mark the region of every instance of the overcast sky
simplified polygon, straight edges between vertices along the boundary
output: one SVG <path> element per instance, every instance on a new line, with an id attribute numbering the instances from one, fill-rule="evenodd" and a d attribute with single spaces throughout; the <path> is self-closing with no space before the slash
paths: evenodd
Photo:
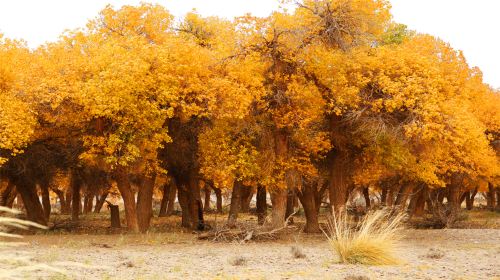
<path id="1" fill-rule="evenodd" d="M 485 81 L 495 87 L 500 89 L 500 0 L 391 0 L 393 7 L 392 13 L 396 21 L 407 24 L 410 28 L 422 33 L 427 33 L 437 36 L 450 43 L 453 47 L 464 51 L 466 57 L 472 66 L 479 66 L 483 71 Z M 141 0 L 0 0 L 0 32 L 8 37 L 26 40 L 30 47 L 35 47 L 47 41 L 54 41 L 66 29 L 71 29 L 84 26 L 88 20 L 96 16 L 99 11 L 108 3 L 116 7 L 128 4 L 139 4 Z M 229 18 L 249 12 L 259 16 L 265 16 L 278 7 L 277 1 L 271 0 L 157 0 L 152 2 L 159 3 L 166 7 L 176 16 L 181 16 L 195 7 L 202 15 L 217 15 Z"/>

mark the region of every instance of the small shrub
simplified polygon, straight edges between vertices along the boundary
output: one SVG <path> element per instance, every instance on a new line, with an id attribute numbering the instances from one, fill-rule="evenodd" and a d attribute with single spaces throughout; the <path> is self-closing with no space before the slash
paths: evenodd
<path id="1" fill-rule="evenodd" d="M 350 275 L 344 278 L 346 280 L 370 280 L 370 278 L 366 276 L 358 275 Z"/>
<path id="2" fill-rule="evenodd" d="M 247 264 L 247 259 L 245 257 L 239 256 L 238 257 L 234 257 L 230 259 L 229 258 L 229 263 L 233 266 L 242 266 Z"/>
<path id="3" fill-rule="evenodd" d="M 353 228 L 345 213 L 331 219 L 327 225 L 327 230 L 326 235 L 333 251 L 339 256 L 340 262 L 354 264 L 379 265 L 387 265 L 400 263 L 394 255 L 395 251 L 398 246 L 401 235 L 401 226 L 404 215 L 398 214 L 391 216 L 385 211 L 378 211 L 370 212 Z"/>
<path id="4" fill-rule="evenodd" d="M 297 259 L 305 258 L 306 256 L 303 252 L 299 247 L 294 246 L 292 247 L 291 248 L 291 253 L 294 258 Z"/>
<path id="5" fill-rule="evenodd" d="M 432 248 L 431 248 L 427 254 L 425 256 L 426 258 L 435 259 L 440 259 L 444 257 L 444 252 L 438 249 Z"/>

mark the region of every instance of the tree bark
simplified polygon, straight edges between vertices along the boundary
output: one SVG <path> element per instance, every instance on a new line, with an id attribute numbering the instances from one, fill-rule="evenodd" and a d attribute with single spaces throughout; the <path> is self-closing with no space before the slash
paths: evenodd
<path id="1" fill-rule="evenodd" d="M 487 200 L 487 208 L 492 211 L 496 210 L 495 209 L 496 203 L 496 197 L 495 188 L 494 188 L 492 183 L 488 183 Z"/>
<path id="2" fill-rule="evenodd" d="M 387 205 L 387 197 L 388 187 L 384 185 L 381 188 L 381 204 L 383 207 Z"/>
<path id="3" fill-rule="evenodd" d="M 293 224 L 293 217 L 290 216 L 292 216 L 294 212 L 294 208 L 295 204 L 296 194 L 294 189 L 288 189 L 287 192 L 286 213 L 285 211 L 285 220 L 288 219 L 290 224 Z"/>
<path id="4" fill-rule="evenodd" d="M 414 185 L 410 183 L 407 183 L 402 185 L 397 195 L 394 205 L 398 207 L 402 210 L 404 210 L 406 205 L 406 203 L 410 194 L 413 190 L 414 189 Z"/>
<path id="5" fill-rule="evenodd" d="M 496 210 L 499 211 L 500 211 L 500 189 L 498 186 L 496 189 Z"/>
<path id="6" fill-rule="evenodd" d="M 62 214 L 67 214 L 68 216 L 71 212 L 72 204 L 72 189 L 71 182 L 67 189 L 65 193 L 65 199 L 66 203 L 65 208 L 61 210 Z"/>
<path id="7" fill-rule="evenodd" d="M 190 210 L 192 226 L 193 229 L 202 230 L 205 228 L 203 213 L 203 208 L 200 191 L 199 182 L 195 172 L 191 172 L 189 180 L 188 197 L 188 201 Z"/>
<path id="8" fill-rule="evenodd" d="M 364 187 L 363 190 L 363 195 L 365 200 L 366 210 L 370 209 L 371 207 L 371 203 L 369 193 L 369 189 L 368 187 Z"/>
<path id="9" fill-rule="evenodd" d="M 80 191 L 82 183 L 80 176 L 77 171 L 72 171 L 71 174 L 71 179 L 72 201 L 72 210 L 71 212 L 72 216 L 72 220 L 75 221 L 79 219 L 79 218 L 81 203 Z"/>
<path id="10" fill-rule="evenodd" d="M 179 204 L 181 208 L 182 216 L 181 226 L 184 227 L 189 228 L 193 227 L 190 225 L 192 224 L 191 217 L 188 200 L 188 196 L 186 186 L 182 185 L 178 185 L 177 192 Z"/>
<path id="11" fill-rule="evenodd" d="M 168 203 L 166 215 L 169 216 L 173 214 L 175 209 L 175 200 L 177 192 L 177 185 L 175 180 L 173 180 L 172 182 L 171 180 L 171 185 L 169 190 Z"/>
<path id="12" fill-rule="evenodd" d="M 241 194 L 243 186 L 241 181 L 235 180 L 233 183 L 233 187 L 231 199 L 231 203 L 227 222 L 227 226 L 230 227 L 234 227 L 236 224 L 239 212 L 240 212 L 241 196 Z"/>
<path id="13" fill-rule="evenodd" d="M 347 153 L 339 151 L 335 156 L 330 173 L 329 188 L 329 194 L 332 211 L 339 213 L 345 210 L 345 206 L 347 199 L 348 187 L 346 166 L 347 160 Z"/>
<path id="14" fill-rule="evenodd" d="M 49 188 L 47 184 L 41 184 L 40 186 L 42 194 L 42 203 L 45 216 L 46 220 L 49 221 L 51 211 L 51 207 L 50 198 Z"/>
<path id="15" fill-rule="evenodd" d="M 241 192 L 241 197 L 240 212 L 243 213 L 248 213 L 250 210 L 250 206 L 251 200 L 253 197 L 254 191 L 253 187 L 249 186 L 242 185 Z"/>
<path id="16" fill-rule="evenodd" d="M 426 200 L 428 196 L 428 190 L 427 186 L 423 186 L 416 196 L 416 199 L 415 206 L 413 210 L 413 215 L 420 217 L 424 216 L 425 212 L 425 206 Z"/>
<path id="17" fill-rule="evenodd" d="M 204 211 L 208 211 L 207 212 L 211 210 L 210 204 L 211 196 L 211 189 L 207 184 L 209 183 L 205 183 L 204 192 Z"/>
<path id="18" fill-rule="evenodd" d="M 12 208 L 13 206 L 14 201 L 15 199 L 18 194 L 17 190 L 14 184 L 13 186 L 12 184 L 13 188 L 9 194 L 6 198 L 5 205 L 3 205 L 9 208 Z"/>
<path id="19" fill-rule="evenodd" d="M 7 183 L 6 189 L 2 192 L 0 199 L 0 206 L 7 206 L 10 199 L 10 197 L 14 196 L 15 199 L 16 192 L 14 184 L 13 185 L 10 181 L 10 179 Z"/>
<path id="20" fill-rule="evenodd" d="M 45 217 L 44 211 L 37 194 L 36 185 L 29 179 L 24 180 L 20 180 L 14 183 L 16 184 L 16 188 L 21 196 L 22 197 L 22 201 L 26 210 L 28 220 L 35 222 L 42 225 L 47 225 L 47 221 Z"/>
<path id="21" fill-rule="evenodd" d="M 64 209 L 67 207 L 66 204 L 66 200 L 64 194 L 64 192 L 60 190 L 55 187 L 52 187 L 51 189 L 57 196 L 59 200 L 60 206 L 60 212 L 62 215 Z"/>
<path id="22" fill-rule="evenodd" d="M 304 228 L 304 232 L 309 233 L 319 233 L 320 229 L 318 219 L 318 210 L 319 206 L 317 204 L 314 195 L 313 185 L 307 184 L 302 187 L 302 190 L 297 191 L 297 195 L 303 207 L 305 213 L 306 219 L 306 223 Z"/>
<path id="23" fill-rule="evenodd" d="M 146 176 L 141 180 L 142 185 L 139 189 L 137 201 L 137 219 L 138 223 L 139 231 L 145 233 L 149 228 L 151 219 L 153 215 L 152 200 L 153 196 L 153 192 L 156 176 L 154 174 L 150 176 L 152 177 Z"/>
<path id="24" fill-rule="evenodd" d="M 167 216 L 167 209 L 169 201 L 169 197 L 171 185 L 171 183 L 167 183 L 169 184 L 164 184 L 163 188 L 163 192 L 162 199 L 160 205 L 160 210 L 158 215 L 159 217 L 163 217 Z"/>
<path id="25" fill-rule="evenodd" d="M 96 196 L 96 204 L 94 208 L 94 213 L 100 213 L 101 210 L 106 200 L 109 193 L 109 191 L 104 191 L 100 196 Z"/>
<path id="26" fill-rule="evenodd" d="M 95 196 L 94 192 L 88 189 L 85 195 L 84 207 L 83 212 L 84 214 L 88 214 L 88 213 L 92 212 L 93 205 L 93 201 Z"/>
<path id="27" fill-rule="evenodd" d="M 139 232 L 139 226 L 137 216 L 137 211 L 135 199 L 134 194 L 131 187 L 127 171 L 123 167 L 119 167 L 115 172 L 114 176 L 117 183 L 117 186 L 123 199 L 125 211 L 125 216 L 128 230 L 135 232 Z"/>
<path id="28" fill-rule="evenodd" d="M 272 205 L 271 222 L 271 228 L 280 228 L 284 226 L 286 210 L 287 200 L 287 189 L 277 188 L 270 191 Z"/>
<path id="29" fill-rule="evenodd" d="M 259 225 L 263 225 L 265 221 L 267 214 L 267 194 L 265 186 L 259 185 L 257 189 L 257 193 L 256 202 L 258 223 Z"/>
<path id="30" fill-rule="evenodd" d="M 222 204 L 223 203 L 222 196 L 222 192 L 220 188 L 217 188 L 213 187 L 214 191 L 216 195 L 216 208 L 218 213 L 223 213 L 223 209 Z"/>
<path id="31" fill-rule="evenodd" d="M 457 176 L 455 175 L 456 176 L 452 176 L 452 178 L 451 182 L 447 187 L 448 190 L 447 194 L 448 194 L 447 198 L 449 206 L 450 213 L 449 214 L 449 218 L 448 220 L 452 223 L 456 220 L 456 216 L 457 217 L 461 207 L 459 202 L 460 196 L 460 191 L 459 180 Z"/>

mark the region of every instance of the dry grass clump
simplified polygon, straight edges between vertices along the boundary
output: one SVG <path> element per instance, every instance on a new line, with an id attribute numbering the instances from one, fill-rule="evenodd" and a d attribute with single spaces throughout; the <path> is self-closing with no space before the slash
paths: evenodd
<path id="1" fill-rule="evenodd" d="M 6 216 L 6 214 L 11 216 L 19 213 L 18 211 L 8 208 L 0 206 L 0 212 L 2 215 L 0 218 L 0 279 L 25 279 L 30 272 L 39 271 L 63 272 L 62 270 L 40 263 L 34 262 L 30 256 L 11 249 L 24 243 L 8 241 L 8 239 L 18 239 L 23 237 L 19 235 L 10 233 L 7 232 L 8 228 L 17 228 L 26 229 L 30 227 L 45 228 L 45 227 L 38 224 L 13 217 Z"/>
<path id="2" fill-rule="evenodd" d="M 241 266 L 246 265 L 248 261 L 247 258 L 240 256 L 236 256 L 238 257 L 233 257 L 230 259 L 229 260 L 229 264 L 231 264 L 233 266 Z"/>
<path id="3" fill-rule="evenodd" d="M 346 277 L 345 276 L 344 280 L 370 280 L 370 278 L 366 276 L 360 275 L 350 275 Z"/>
<path id="4" fill-rule="evenodd" d="M 306 258 L 305 252 L 304 254 L 303 251 L 298 247 L 294 246 L 292 247 L 291 248 L 291 253 L 293 257 L 293 258 L 297 259 Z"/>
<path id="5" fill-rule="evenodd" d="M 440 259 L 444 257 L 444 252 L 439 249 L 431 248 L 427 254 L 425 256 L 426 258 L 433 259 Z"/>
<path id="6" fill-rule="evenodd" d="M 384 211 L 378 211 L 370 212 L 359 222 L 354 227 L 348 218 L 346 213 L 331 218 L 328 222 L 326 235 L 333 251 L 338 255 L 341 263 L 376 265 L 385 265 L 398 264 L 399 260 L 395 255 L 401 236 L 401 226 L 404 215 L 400 214 L 391 215 Z"/>

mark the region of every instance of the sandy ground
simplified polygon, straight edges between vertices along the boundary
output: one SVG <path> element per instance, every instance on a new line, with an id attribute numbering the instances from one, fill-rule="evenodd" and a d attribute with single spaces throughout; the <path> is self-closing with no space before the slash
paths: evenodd
<path id="1" fill-rule="evenodd" d="M 404 262 L 396 266 L 370 266 L 338 264 L 324 237 L 320 235 L 314 236 L 294 235 L 285 240 L 272 242 L 243 244 L 233 243 L 215 243 L 207 241 L 197 241 L 196 235 L 188 233 L 155 233 L 143 235 L 33 235 L 25 238 L 27 244 L 17 249 L 19 254 L 29 253 L 38 261 L 56 265 L 61 262 L 79 262 L 79 266 L 65 265 L 69 275 L 51 275 L 36 274 L 31 278 L 50 279 L 361 279 L 500 279 L 500 229 L 472 229 L 416 230 L 405 230 L 405 237 L 399 255 Z M 294 258 L 291 253 L 291 246 L 297 247 L 305 254 L 305 258 Z M 444 255 L 432 254 L 434 258 L 427 256 L 436 249 Z M 237 258 L 245 259 L 242 264 L 234 265 Z M 347 278 L 350 276 L 363 276 L 368 278 Z"/>

